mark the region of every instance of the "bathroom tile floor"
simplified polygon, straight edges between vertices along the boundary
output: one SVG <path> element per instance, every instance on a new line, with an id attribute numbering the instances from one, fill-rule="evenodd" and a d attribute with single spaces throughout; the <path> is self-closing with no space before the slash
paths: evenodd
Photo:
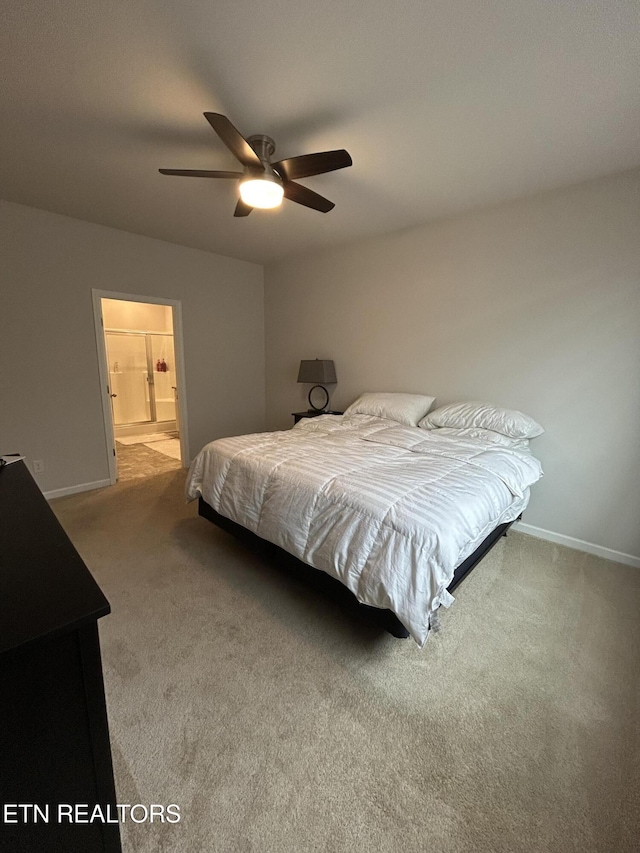
<path id="1" fill-rule="evenodd" d="M 150 477 L 170 471 L 181 469 L 181 462 L 147 447 L 143 444 L 135 444 L 127 446 L 121 444 L 116 441 L 118 476 L 119 481 Z"/>

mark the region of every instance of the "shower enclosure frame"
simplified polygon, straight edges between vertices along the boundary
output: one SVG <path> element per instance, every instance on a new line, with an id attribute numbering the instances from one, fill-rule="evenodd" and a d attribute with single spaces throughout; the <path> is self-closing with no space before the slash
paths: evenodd
<path id="1" fill-rule="evenodd" d="M 114 427 L 125 427 L 150 423 L 150 424 L 158 422 L 156 397 L 155 390 L 155 375 L 156 371 L 153 365 L 153 355 L 151 351 L 151 345 L 150 336 L 156 335 L 161 336 L 168 336 L 167 332 L 145 331 L 122 329 L 104 328 L 105 337 L 110 334 L 119 335 L 137 336 L 145 338 L 145 355 L 147 367 L 147 382 L 150 389 L 153 388 L 153 393 L 149 390 L 149 399 L 150 419 L 141 421 L 133 421 L 123 424 L 116 424 L 113 416 Z M 177 411 L 176 418 L 169 420 L 177 420 Z M 110 393 L 110 399 L 114 394 Z"/>
<path id="2" fill-rule="evenodd" d="M 181 452 L 181 461 L 184 468 L 188 467 L 189 459 L 185 373 L 184 368 L 184 348 L 182 328 L 182 308 L 180 300 L 142 295 L 100 290 L 93 288 L 92 296 L 101 397 L 104 423 L 105 450 L 108 466 L 110 483 L 114 485 L 117 480 L 117 465 L 110 382 L 101 299 L 107 299 L 172 306 L 174 354 L 175 352 L 177 390 L 176 415 L 179 426 L 179 436 Z"/>

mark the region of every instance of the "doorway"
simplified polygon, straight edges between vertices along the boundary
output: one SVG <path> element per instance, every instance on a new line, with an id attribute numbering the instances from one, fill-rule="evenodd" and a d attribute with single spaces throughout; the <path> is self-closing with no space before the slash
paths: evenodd
<path id="1" fill-rule="evenodd" d="M 105 430 L 111 482 L 150 476 L 181 468 L 186 458 L 183 425 L 184 396 L 180 355 L 182 348 L 179 332 L 179 302 L 94 291 L 94 309 L 98 339 L 105 420 Z"/>

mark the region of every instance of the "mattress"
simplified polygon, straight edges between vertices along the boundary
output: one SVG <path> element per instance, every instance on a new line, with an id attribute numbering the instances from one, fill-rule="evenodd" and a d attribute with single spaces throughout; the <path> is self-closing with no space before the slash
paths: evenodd
<path id="1" fill-rule="evenodd" d="M 366 415 L 341 417 L 327 415 L 300 421 L 293 429 L 218 439 L 205 446 L 191 464 L 185 491 L 189 500 L 202 497 L 214 510 L 311 565 L 340 580 L 364 604 L 393 611 L 420 647 L 426 642 L 433 614 L 440 605 L 449 606 L 454 599 L 447 590 L 457 566 L 500 524 L 514 520 L 529 503 L 529 487 L 543 475 L 540 463 L 528 450 L 507 448 L 476 439 L 453 437 Z"/>

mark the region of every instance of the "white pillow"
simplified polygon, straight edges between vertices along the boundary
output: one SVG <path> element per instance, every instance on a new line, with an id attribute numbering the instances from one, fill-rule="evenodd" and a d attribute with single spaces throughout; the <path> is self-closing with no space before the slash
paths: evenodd
<path id="1" fill-rule="evenodd" d="M 437 427 L 462 428 L 477 428 L 491 430 L 513 438 L 522 438 L 531 439 L 541 434 L 545 431 L 537 422 L 527 415 L 516 410 L 504 409 L 493 405 L 480 402 L 465 402 L 446 405 L 437 409 L 422 419 L 418 425 L 422 428 L 429 429 Z"/>
<path id="2" fill-rule="evenodd" d="M 416 427 L 435 401 L 435 397 L 415 394 L 399 393 L 368 392 L 363 394 L 347 408 L 344 415 L 364 414 L 392 420 L 404 425 Z"/>
<path id="3" fill-rule="evenodd" d="M 513 449 L 526 449 L 529 445 L 528 439 L 522 438 L 513 438 L 492 430 L 477 428 L 461 428 L 437 427 L 432 429 L 433 434 L 454 437 L 476 439 L 490 443 Z"/>

